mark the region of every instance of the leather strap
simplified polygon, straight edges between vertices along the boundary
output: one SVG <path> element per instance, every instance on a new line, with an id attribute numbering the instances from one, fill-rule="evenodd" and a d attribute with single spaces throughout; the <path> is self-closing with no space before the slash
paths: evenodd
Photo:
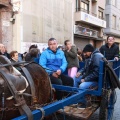
<path id="1" fill-rule="evenodd" d="M 20 62 L 10 63 L 0 65 L 0 69 L 1 67 L 5 67 L 13 65 L 14 67 L 14 65 L 18 65 L 28 63 L 25 61 Z"/>
<path id="2" fill-rule="evenodd" d="M 43 120 L 44 116 L 45 118 L 45 113 L 44 109 L 40 107 L 41 108 L 36 108 L 36 109 L 41 111 L 42 112 L 42 116 L 40 120 Z"/>
<path id="3" fill-rule="evenodd" d="M 11 77 L 2 70 L 0 68 L 0 73 L 3 78 L 4 79 L 6 83 L 14 98 L 16 102 L 16 106 L 18 106 L 18 108 L 21 114 L 25 114 L 24 113 L 27 115 L 28 119 L 29 120 L 33 120 L 33 116 L 30 109 L 26 104 L 25 99 L 24 101 L 23 95 L 19 94 L 19 93 L 16 89 L 12 82 L 11 83 L 11 79 L 15 79 L 15 78 L 11 76 Z"/>
<path id="4" fill-rule="evenodd" d="M 35 98 L 35 86 L 32 78 L 29 72 L 25 67 L 21 67 L 21 68 L 25 75 L 30 85 L 31 92 L 32 96 L 32 98 Z M 32 101 L 33 101 L 33 100 L 32 99 Z"/>

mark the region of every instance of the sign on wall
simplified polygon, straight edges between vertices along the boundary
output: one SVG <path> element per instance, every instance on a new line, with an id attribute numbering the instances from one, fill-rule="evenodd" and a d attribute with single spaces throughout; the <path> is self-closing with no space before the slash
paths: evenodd
<path id="1" fill-rule="evenodd" d="M 48 49 L 48 43 L 41 43 L 27 42 L 22 42 L 21 45 L 21 53 L 28 52 L 30 46 L 34 44 L 35 45 L 37 45 L 39 50 L 40 50 L 41 54 L 47 47 Z M 58 47 L 60 45 L 61 46 L 63 45 L 59 44 L 58 43 Z"/>
<path id="2" fill-rule="evenodd" d="M 34 44 L 38 46 L 38 48 L 40 51 L 41 52 L 47 48 L 48 46 L 48 44 L 46 43 L 40 43 L 26 42 L 22 42 L 21 45 L 21 53 L 28 52 L 30 46 Z"/>
<path id="3" fill-rule="evenodd" d="M 81 11 L 81 20 L 89 23 L 94 24 L 101 27 L 106 28 L 106 21 L 100 19 L 91 15 Z"/>
<path id="4" fill-rule="evenodd" d="M 2 26 L 10 27 L 8 26 L 10 26 L 10 22 L 8 21 L 3 20 L 2 22 Z"/>

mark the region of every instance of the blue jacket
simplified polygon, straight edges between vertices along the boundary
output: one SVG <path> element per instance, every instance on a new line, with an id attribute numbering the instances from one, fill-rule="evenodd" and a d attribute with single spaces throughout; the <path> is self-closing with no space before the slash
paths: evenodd
<path id="1" fill-rule="evenodd" d="M 64 52 L 59 49 L 57 49 L 57 51 L 55 53 L 48 48 L 44 51 L 43 51 L 40 57 L 39 63 L 44 69 L 45 67 L 45 69 L 48 74 L 52 74 L 55 70 L 56 71 L 60 69 L 62 72 L 62 73 L 66 70 L 67 66 L 67 62 L 65 57 Z"/>
<path id="2" fill-rule="evenodd" d="M 102 59 L 104 56 L 97 50 L 95 50 L 91 55 L 89 59 L 87 59 L 85 63 L 85 67 L 81 70 L 78 72 L 81 72 L 83 76 L 81 77 L 86 81 L 84 82 L 93 81 L 98 81 L 99 73 L 99 64 Z"/>

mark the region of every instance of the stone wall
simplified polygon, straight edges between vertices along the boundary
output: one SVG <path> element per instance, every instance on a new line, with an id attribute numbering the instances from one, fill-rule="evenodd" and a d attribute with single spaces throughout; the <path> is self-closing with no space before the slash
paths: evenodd
<path id="1" fill-rule="evenodd" d="M 63 44 L 64 40 L 68 39 L 72 40 L 73 38 L 73 0 L 22 0 L 20 3 L 20 8 L 21 8 L 19 13 L 17 16 L 18 19 L 19 17 L 20 22 L 16 22 L 18 28 L 19 30 L 19 25 L 21 30 L 20 30 L 18 34 L 18 30 L 14 30 L 14 40 L 18 39 L 17 40 L 18 42 L 16 43 L 21 43 L 18 45 L 21 45 L 21 50 L 22 52 L 24 47 L 25 49 L 25 46 L 29 46 L 30 44 L 37 43 L 47 43 L 48 39 L 52 37 L 56 38 L 57 39 L 59 44 Z M 16 35 L 20 36 L 19 38 L 17 37 L 16 36 Z M 17 34 L 15 33 L 17 32 Z"/>
<path id="2" fill-rule="evenodd" d="M 12 15 L 12 7 L 10 3 L 9 5 L 10 0 L 1 0 L 0 3 L 0 43 L 3 43 L 9 52 L 10 50 L 11 52 L 11 47 L 9 46 L 12 46 L 12 25 L 10 21 L 10 19 Z"/>
<path id="3" fill-rule="evenodd" d="M 23 42 L 37 42 L 46 43 L 50 37 L 55 37 L 59 42 L 60 43 L 64 43 L 62 42 L 66 39 L 71 39 L 72 35 L 72 4 L 71 0 L 26 0 L 24 1 L 23 2 L 23 10 L 22 8 L 23 14 Z"/>

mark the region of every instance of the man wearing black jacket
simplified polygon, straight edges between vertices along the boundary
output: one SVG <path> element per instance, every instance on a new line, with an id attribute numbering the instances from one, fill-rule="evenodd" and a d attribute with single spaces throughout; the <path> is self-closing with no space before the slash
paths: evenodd
<path id="1" fill-rule="evenodd" d="M 105 45 L 101 46 L 100 51 L 104 56 L 107 60 L 113 60 L 113 59 L 117 61 L 118 61 L 119 53 L 119 48 L 117 44 L 115 44 L 115 40 L 113 36 L 108 36 L 107 39 L 107 43 Z"/>
<path id="2" fill-rule="evenodd" d="M 89 89 L 91 87 L 97 86 L 98 82 L 99 72 L 99 63 L 101 59 L 102 61 L 103 55 L 98 51 L 100 50 L 95 50 L 93 46 L 91 44 L 88 44 L 84 47 L 83 52 L 83 53 L 85 57 L 86 59 L 87 57 L 84 68 L 77 73 L 75 78 L 74 79 L 74 87 L 80 87 L 82 89 Z"/>

